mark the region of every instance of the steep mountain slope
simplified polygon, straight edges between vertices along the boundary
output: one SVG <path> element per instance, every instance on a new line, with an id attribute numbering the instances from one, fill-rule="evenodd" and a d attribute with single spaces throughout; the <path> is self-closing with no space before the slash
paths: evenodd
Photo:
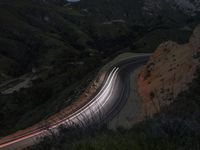
<path id="1" fill-rule="evenodd" d="M 73 14 L 68 13 L 68 8 L 64 9 L 57 5 L 47 4 L 43 5 L 29 1 L 16 1 L 14 2 L 7 2 L 0 5 L 1 9 L 1 13 L 0 18 L 1 22 L 0 27 L 0 39 L 1 47 L 0 52 L 2 60 L 10 60 L 7 67 L 2 65 L 5 71 L 0 73 L 5 75 L 4 76 L 8 75 L 9 76 L 15 77 L 24 73 L 28 71 L 30 72 L 33 67 L 37 67 L 42 65 L 49 66 L 53 65 L 56 66 L 63 61 L 70 62 L 76 61 L 80 55 L 84 55 L 85 51 L 83 49 L 78 51 L 77 47 L 80 46 L 77 41 L 78 40 L 82 39 L 83 44 L 90 38 L 77 27 L 78 26 L 64 17 L 72 15 L 74 19 L 78 17 L 78 13 L 73 15 Z M 72 56 L 70 57 L 63 57 L 64 55 L 67 56 Z M 77 60 L 81 61 L 81 59 Z"/>
<path id="2" fill-rule="evenodd" d="M 119 41 L 132 50 L 147 51 L 154 51 L 159 44 L 167 40 L 172 40 L 177 41 L 180 43 L 186 43 L 193 29 L 198 23 L 200 19 L 200 15 L 197 10 L 194 15 L 190 14 L 183 10 L 179 9 L 182 5 L 178 5 L 174 1 L 164 0 L 161 1 L 137 0 L 81 0 L 80 3 L 76 3 L 72 5 L 75 9 L 82 10 L 81 13 L 87 16 L 87 19 L 91 20 L 90 27 L 90 32 L 94 34 L 91 35 L 96 39 L 95 48 L 100 47 L 104 49 L 107 48 L 101 45 L 107 45 L 112 46 L 117 44 L 112 42 L 113 36 L 113 31 L 115 34 L 115 41 L 119 42 Z M 191 3 L 195 5 L 200 2 Z M 187 39 L 183 38 L 187 36 Z M 147 40 L 143 39 L 147 38 Z"/>
<path id="3" fill-rule="evenodd" d="M 1 1 L 0 6 L 0 69 L 0 83 L 2 83 L 0 87 L 0 109 L 0 122 L 1 134 L 7 133 L 7 129 L 16 130 L 15 128 L 21 128 L 28 125 L 31 121 L 31 124 L 38 121 L 46 115 L 70 103 L 70 97 L 67 95 L 76 95 L 79 91 L 81 86 L 88 83 L 89 78 L 87 81 L 81 82 L 88 73 L 93 71 L 101 62 L 95 50 L 88 49 L 87 42 L 92 40 L 79 26 L 76 22 L 81 20 L 82 16 L 77 11 L 69 10 L 71 9 L 65 6 L 55 3 L 59 1 L 47 1 L 48 3 L 41 1 L 36 1 L 18 0 L 14 1 Z M 22 120 L 26 120 L 27 124 Z"/>

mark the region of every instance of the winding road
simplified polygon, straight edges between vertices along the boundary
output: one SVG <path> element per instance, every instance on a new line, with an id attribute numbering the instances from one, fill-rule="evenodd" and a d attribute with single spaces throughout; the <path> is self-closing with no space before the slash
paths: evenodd
<path id="1" fill-rule="evenodd" d="M 125 104 L 129 96 L 130 90 L 130 83 L 131 73 L 140 66 L 144 64 L 148 59 L 150 55 L 142 55 L 135 57 L 131 58 L 122 61 L 116 64 L 109 69 L 107 74 L 103 83 L 96 93 L 91 99 L 88 103 L 81 108 L 70 115 L 58 121 L 51 124 L 50 126 L 36 129 L 28 132 L 24 134 L 16 136 L 9 136 L 12 138 L 4 138 L 0 139 L 0 150 L 11 150 L 20 149 L 34 144 L 41 137 L 49 135 L 49 131 L 57 132 L 60 125 L 64 125 L 69 126 L 76 124 L 76 125 L 85 126 L 95 123 L 103 123 L 107 122 L 113 118 L 121 109 Z"/>

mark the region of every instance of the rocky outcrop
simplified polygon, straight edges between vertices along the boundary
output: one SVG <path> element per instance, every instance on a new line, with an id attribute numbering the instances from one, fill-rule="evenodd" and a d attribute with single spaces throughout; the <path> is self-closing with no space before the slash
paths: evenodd
<path id="1" fill-rule="evenodd" d="M 148 62 L 141 70 L 138 77 L 138 92 L 142 99 L 142 111 L 141 113 L 142 117 L 151 116 L 156 113 L 160 111 L 162 108 L 171 104 L 180 92 L 187 89 L 189 83 L 191 83 L 195 75 L 195 72 L 200 60 L 200 24 L 194 31 L 189 41 L 189 43 L 181 45 L 171 41 L 166 42 L 160 45 Z"/>

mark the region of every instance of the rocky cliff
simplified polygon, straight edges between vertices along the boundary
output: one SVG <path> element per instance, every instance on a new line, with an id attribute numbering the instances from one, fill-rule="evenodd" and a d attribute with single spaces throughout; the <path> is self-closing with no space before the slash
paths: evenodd
<path id="1" fill-rule="evenodd" d="M 196 69 L 199 64 L 200 60 L 200 24 L 194 31 L 188 43 L 181 45 L 177 43 L 170 41 L 164 43 L 160 45 L 152 56 L 147 64 L 142 68 L 140 73 L 138 77 L 138 88 L 139 94 L 142 99 L 142 116 L 151 115 L 160 111 L 164 107 L 170 105 L 178 95 L 182 91 L 187 89 L 188 86 L 192 81 L 195 76 Z"/>

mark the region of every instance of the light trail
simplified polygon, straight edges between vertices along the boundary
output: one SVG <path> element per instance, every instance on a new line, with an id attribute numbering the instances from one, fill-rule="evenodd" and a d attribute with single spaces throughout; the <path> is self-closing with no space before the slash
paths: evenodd
<path id="1" fill-rule="evenodd" d="M 55 125 L 50 128 L 51 129 L 57 128 L 58 127 L 63 124 L 72 122 L 75 123 L 76 123 L 77 119 L 76 118 L 80 116 L 82 115 L 80 114 L 84 114 L 89 115 L 86 117 L 91 117 L 91 109 L 96 112 L 97 112 L 98 108 L 97 109 L 96 104 L 97 102 L 102 103 L 102 106 L 104 106 L 106 102 L 107 102 L 110 97 L 112 93 L 111 89 L 115 88 L 114 87 L 110 85 L 113 83 L 119 69 L 120 68 L 114 68 L 111 72 L 106 82 L 104 87 L 106 88 L 102 88 L 102 90 L 97 94 L 98 95 L 94 97 L 89 105 L 85 106 L 84 107 L 81 111 L 76 112 L 72 115 L 71 116 L 73 117 L 68 117 L 64 119 L 66 121 L 60 122 L 61 123 Z M 94 113 L 93 115 L 95 115 Z M 69 120 L 66 120 L 67 119 Z"/>
<path id="2" fill-rule="evenodd" d="M 137 56 L 129 60 L 125 60 L 116 65 L 121 67 L 114 67 L 106 77 L 102 86 L 98 93 L 85 105 L 81 108 L 70 115 L 62 118 L 58 121 L 47 126 L 44 125 L 33 130 L 29 130 L 19 135 L 11 135 L 7 137 L 0 139 L 0 150 L 9 150 L 18 149 L 28 145 L 29 146 L 35 144 L 35 140 L 42 137 L 50 135 L 53 130 L 53 133 L 58 132 L 59 126 L 62 125 L 70 126 L 75 124 L 80 125 L 87 125 L 88 121 L 92 121 L 88 123 L 93 123 L 97 120 L 91 120 L 99 117 L 103 117 L 98 121 L 102 121 L 102 119 L 111 118 L 112 116 L 118 108 L 118 105 L 122 106 L 121 102 L 125 102 L 126 98 L 125 93 L 130 89 L 126 87 L 128 79 L 130 72 L 126 70 L 127 66 L 135 66 L 134 69 L 136 69 L 139 65 L 144 64 L 149 56 L 142 54 L 141 56 Z M 123 78 L 123 82 L 119 79 L 122 77 Z M 132 67 L 128 68 L 133 71 Z M 123 76 L 125 72 L 126 76 Z M 123 89 L 126 88 L 126 90 Z"/>
<path id="3" fill-rule="evenodd" d="M 48 130 L 52 130 L 56 131 L 58 127 L 62 125 L 67 123 L 70 124 L 70 122 L 77 123 L 81 122 L 79 121 L 85 121 L 82 119 L 86 119 L 81 115 L 84 114 L 89 118 L 93 117 L 92 116 L 92 115 L 96 115 L 97 112 L 100 111 L 98 107 L 100 106 L 95 104 L 98 103 L 102 104 L 101 105 L 101 109 L 104 106 L 109 99 L 112 93 L 113 86 L 114 84 L 112 83 L 116 80 L 117 72 L 120 69 L 115 67 L 116 68 L 113 68 L 108 77 L 105 83 L 101 89 L 95 97 L 86 105 L 79 110 L 72 114 L 66 118 L 63 119 L 55 124 L 50 126 L 49 129 L 45 129 L 41 131 L 24 136 L 17 139 L 0 145 L 0 148 L 4 148 L 5 147 L 22 141 L 31 138 L 40 136 L 44 136 L 48 135 Z M 95 112 L 94 114 L 91 114 L 91 110 Z"/>

